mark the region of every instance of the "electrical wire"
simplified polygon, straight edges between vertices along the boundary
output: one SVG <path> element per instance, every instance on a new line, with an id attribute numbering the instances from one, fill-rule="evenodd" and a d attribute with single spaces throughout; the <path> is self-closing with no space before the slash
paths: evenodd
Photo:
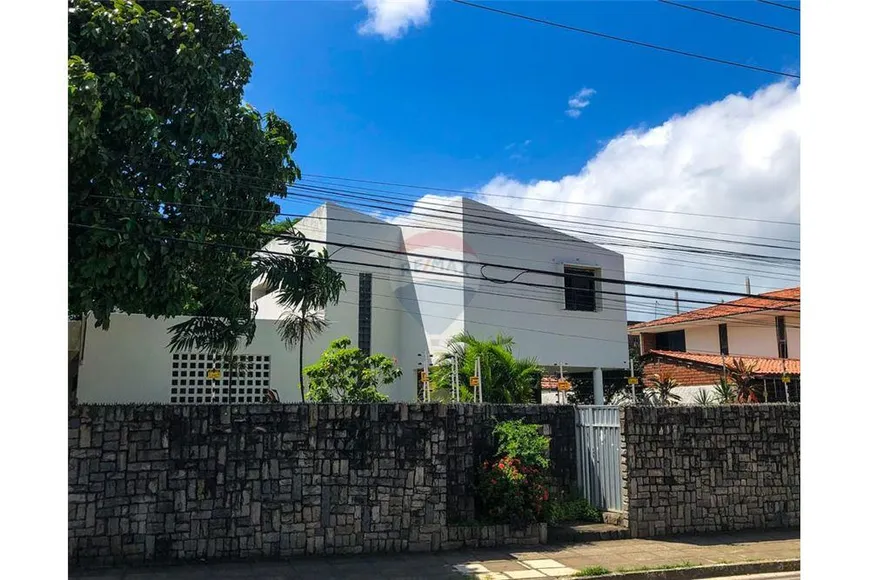
<path id="1" fill-rule="evenodd" d="M 789 10 L 800 12 L 800 8 L 786 5 L 768 0 L 756 0 L 760 3 Z"/>
<path id="2" fill-rule="evenodd" d="M 553 198 L 534 198 L 537 201 L 606 208 L 679 215 L 707 218 L 766 223 L 781 225 L 799 226 L 799 222 L 789 222 L 770 219 L 698 213 L 650 208 L 624 206 L 567 200 L 561 200 Z M 354 178 L 338 177 L 312 173 L 308 173 L 307 176 L 324 178 L 341 181 L 358 182 L 379 185 L 412 189 L 434 191 L 474 196 L 483 192 L 445 188 L 430 186 L 378 181 Z M 482 193 L 487 196 L 523 200 L 528 199 L 523 197 L 504 194 L 496 194 Z"/>
<path id="3" fill-rule="evenodd" d="M 544 19 L 508 11 L 463 0 L 451 0 L 455 3 L 527 21 L 612 40 L 683 56 L 770 74 L 799 79 L 799 75 L 777 70 L 750 65 L 677 49 L 662 46 L 572 26 Z"/>
<path id="4" fill-rule="evenodd" d="M 171 236 L 141 233 L 141 236 L 164 241 L 169 240 L 185 243 L 191 243 L 214 247 L 221 247 L 250 254 L 277 255 L 287 257 L 287 253 L 210 241 L 185 239 Z M 409 253 L 396 250 L 369 247 L 310 239 L 302 236 L 278 236 L 288 240 L 305 240 L 313 242 L 391 254 L 396 255 L 410 256 L 481 265 L 480 262 L 471 262 L 460 259 Z M 800 299 L 779 298 L 729 292 L 720 292 L 708 289 L 687 289 L 691 291 L 700 293 L 704 292 L 747 297 L 781 303 L 794 303 L 799 305 Z M 359 262 L 329 258 L 329 263 L 336 263 L 410 272 L 410 268 L 403 268 L 379 264 Z M 450 272 L 427 272 L 431 274 L 454 278 L 493 281 L 488 278 L 457 274 Z M 98 226 L 69 222 L 69 226 L 112 232 L 122 234 L 130 232 Z M 564 286 L 517 281 L 512 284 L 529 287 L 564 290 Z M 656 296 L 600 290 L 595 293 L 641 298 L 662 299 Z M 685 298 L 682 302 L 710 305 L 717 305 L 721 303 Z M 245 230 L 237 228 L 227 228 L 211 225 L 209 227 L 232 231 L 239 231 L 249 233 L 262 233 L 257 230 Z M 625 281 L 598 277 L 596 280 L 611 284 L 626 285 Z M 782 309 L 762 306 L 755 307 L 746 305 L 746 309 L 765 311 Z M 539 273 L 565 278 L 566 275 L 543 270 Z M 629 284 L 647 287 L 664 286 L 641 282 Z M 492 265 L 500 268 L 517 270 L 521 268 L 501 265 Z"/>
<path id="5" fill-rule="evenodd" d="M 799 32 L 770 25 L 729 15 L 675 2 L 671 0 L 658 0 L 658 2 L 669 5 L 729 20 L 741 23 L 763 28 L 785 33 L 796 36 L 800 36 Z"/>

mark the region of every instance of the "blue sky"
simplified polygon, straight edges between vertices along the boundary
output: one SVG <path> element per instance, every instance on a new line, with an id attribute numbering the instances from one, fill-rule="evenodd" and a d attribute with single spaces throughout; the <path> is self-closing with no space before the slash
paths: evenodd
<path id="1" fill-rule="evenodd" d="M 275 1 L 227 1 L 234 19 L 248 38 L 244 46 L 255 67 L 245 98 L 261 111 L 274 110 L 291 123 L 300 138 L 296 158 L 304 174 L 321 174 L 452 188 L 480 188 L 501 174 L 524 187 L 538 180 L 559 180 L 578 175 L 612 141 L 629 130 L 648 131 L 675 117 L 738 93 L 751 97 L 758 90 L 783 80 L 777 76 L 687 58 L 527 22 L 444 1 L 437 2 L 418 16 L 418 22 L 393 36 L 359 30 L 379 1 Z M 733 22 L 648 0 L 622 1 L 491 2 L 492 6 L 629 38 L 740 62 L 799 74 L 799 37 Z M 749 1 L 693 2 L 695 6 L 798 31 L 800 13 Z M 595 201 L 648 205 L 660 203 L 660 198 L 618 196 L 629 186 L 618 185 Z M 782 219 L 799 210 L 795 185 L 788 207 L 758 207 L 756 215 Z M 691 210 L 714 213 L 741 211 L 745 207 L 706 207 L 696 195 Z M 713 164 L 727 174 L 742 174 L 730 158 Z M 743 134 L 754 131 L 752 111 L 739 115 Z M 698 129 L 685 130 L 715 148 L 716 137 Z M 285 211 L 306 212 L 314 205 L 284 202 Z M 736 199 L 753 188 L 741 183 L 738 190 L 718 196 Z M 771 137 L 780 148 L 797 129 Z M 565 198 L 582 199 L 590 193 L 558 190 Z M 569 113 L 569 99 L 587 89 L 575 103 L 578 113 Z M 772 278 L 768 287 L 789 285 Z M 721 114 L 727 128 L 732 113 Z M 702 222 L 679 227 L 706 227 Z M 744 194 L 749 201 L 759 196 Z"/>

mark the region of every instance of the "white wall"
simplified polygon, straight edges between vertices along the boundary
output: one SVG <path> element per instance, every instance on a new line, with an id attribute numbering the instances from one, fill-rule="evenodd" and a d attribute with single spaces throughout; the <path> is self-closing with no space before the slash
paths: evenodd
<path id="1" fill-rule="evenodd" d="M 718 327 L 718 322 L 714 325 L 708 326 L 689 327 L 685 329 L 686 350 L 690 352 L 713 353 L 717 355 L 720 351 Z M 729 324 L 728 330 L 729 332 L 729 348 L 731 341 L 731 328 Z"/>
<path id="2" fill-rule="evenodd" d="M 728 323 L 729 355 L 748 355 L 778 358 L 778 350 L 775 326 L 771 318 L 769 325 L 764 325 L 732 323 Z"/>
<path id="3" fill-rule="evenodd" d="M 789 358 L 800 359 L 800 317 L 786 317 L 786 331 L 788 351 Z"/>
<path id="4" fill-rule="evenodd" d="M 524 273 L 516 281 L 556 287 L 550 288 L 467 280 L 465 295 L 465 324 L 468 331 L 478 336 L 492 336 L 501 331 L 514 337 L 517 355 L 536 357 L 541 364 L 565 363 L 571 367 L 616 369 L 628 367 L 628 352 L 624 284 L 603 283 L 599 289 L 616 294 L 600 294 L 600 309 L 596 312 L 567 311 L 564 306 L 564 282 L 561 276 Z M 565 264 L 600 269 L 600 278 L 624 280 L 623 257 L 619 254 L 469 200 L 463 200 L 466 217 L 463 234 L 467 254 L 482 262 L 563 273 Z M 489 279 L 510 280 L 521 271 L 488 267 L 482 272 Z M 535 240 L 490 235 L 504 232 L 550 240 Z M 470 268 L 469 274 L 480 278 L 480 266 Z M 499 221 L 488 221 L 487 215 Z"/>

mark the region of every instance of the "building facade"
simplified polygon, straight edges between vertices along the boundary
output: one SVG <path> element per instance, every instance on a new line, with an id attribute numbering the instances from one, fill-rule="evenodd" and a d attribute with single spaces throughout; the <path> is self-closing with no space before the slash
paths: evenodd
<path id="1" fill-rule="evenodd" d="M 784 400 L 788 391 L 790 400 L 796 400 L 800 375 L 800 288 L 796 287 L 762 294 L 629 326 L 629 336 L 637 338 L 644 363 L 644 376 L 666 375 L 675 379 L 681 386 L 678 392 L 685 403 L 692 402 L 694 394 L 701 390 L 708 390 L 716 385 L 735 361 L 742 361 L 755 369 L 754 374 L 767 390 L 769 400 Z"/>
<path id="2" fill-rule="evenodd" d="M 561 363 L 566 371 L 592 372 L 600 384 L 602 370 L 628 368 L 623 256 L 617 253 L 468 199 L 459 199 L 426 216 L 417 211 L 395 224 L 331 203 L 324 204 L 295 225 L 315 250 L 325 247 L 347 286 L 337 304 L 327 306 L 323 313 L 329 328 L 303 348 L 303 367 L 315 362 L 331 341 L 344 335 L 363 350 L 391 355 L 403 370 L 403 378 L 383 389 L 392 401 L 413 401 L 418 397 L 419 375 L 425 357 L 435 360 L 449 338 L 462 331 L 483 339 L 502 334 L 514 337 L 516 357 L 534 357 L 550 371 Z M 86 333 L 78 379 L 78 401 L 94 403 L 127 402 L 205 403 L 226 395 L 206 375 L 210 363 L 202 353 L 169 353 L 167 330 L 181 318 L 156 320 L 134 315 L 115 315 L 109 331 L 91 329 Z M 251 288 L 251 302 L 257 306 L 257 334 L 252 344 L 240 353 L 252 367 L 250 376 L 238 377 L 245 399 L 263 397 L 266 388 L 276 390 L 282 401 L 298 401 L 299 352 L 286 347 L 275 331 L 275 324 L 288 313 L 276 302 L 274 290 L 257 281 Z M 264 250 L 289 253 L 292 247 L 282 240 L 274 240 Z"/>

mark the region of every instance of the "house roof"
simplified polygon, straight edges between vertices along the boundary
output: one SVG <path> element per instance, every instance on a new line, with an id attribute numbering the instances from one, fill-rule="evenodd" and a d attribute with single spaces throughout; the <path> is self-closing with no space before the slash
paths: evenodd
<path id="1" fill-rule="evenodd" d="M 754 374 L 761 375 L 774 375 L 779 376 L 784 373 L 783 362 L 785 362 L 785 372 L 789 374 L 800 375 L 800 359 L 784 359 L 768 357 L 742 356 L 733 356 L 725 355 L 726 365 L 738 358 L 748 364 L 753 364 L 755 368 Z M 722 355 L 704 353 L 651 350 L 649 355 L 657 355 L 683 362 L 697 363 L 722 368 Z"/>
<path id="2" fill-rule="evenodd" d="M 769 310 L 792 310 L 800 313 L 800 303 L 794 300 L 800 300 L 800 286 L 761 294 L 756 297 L 748 297 L 721 304 L 694 310 L 683 313 L 633 325 L 629 327 L 629 332 L 635 332 L 655 328 L 743 314 L 749 314 Z"/>

